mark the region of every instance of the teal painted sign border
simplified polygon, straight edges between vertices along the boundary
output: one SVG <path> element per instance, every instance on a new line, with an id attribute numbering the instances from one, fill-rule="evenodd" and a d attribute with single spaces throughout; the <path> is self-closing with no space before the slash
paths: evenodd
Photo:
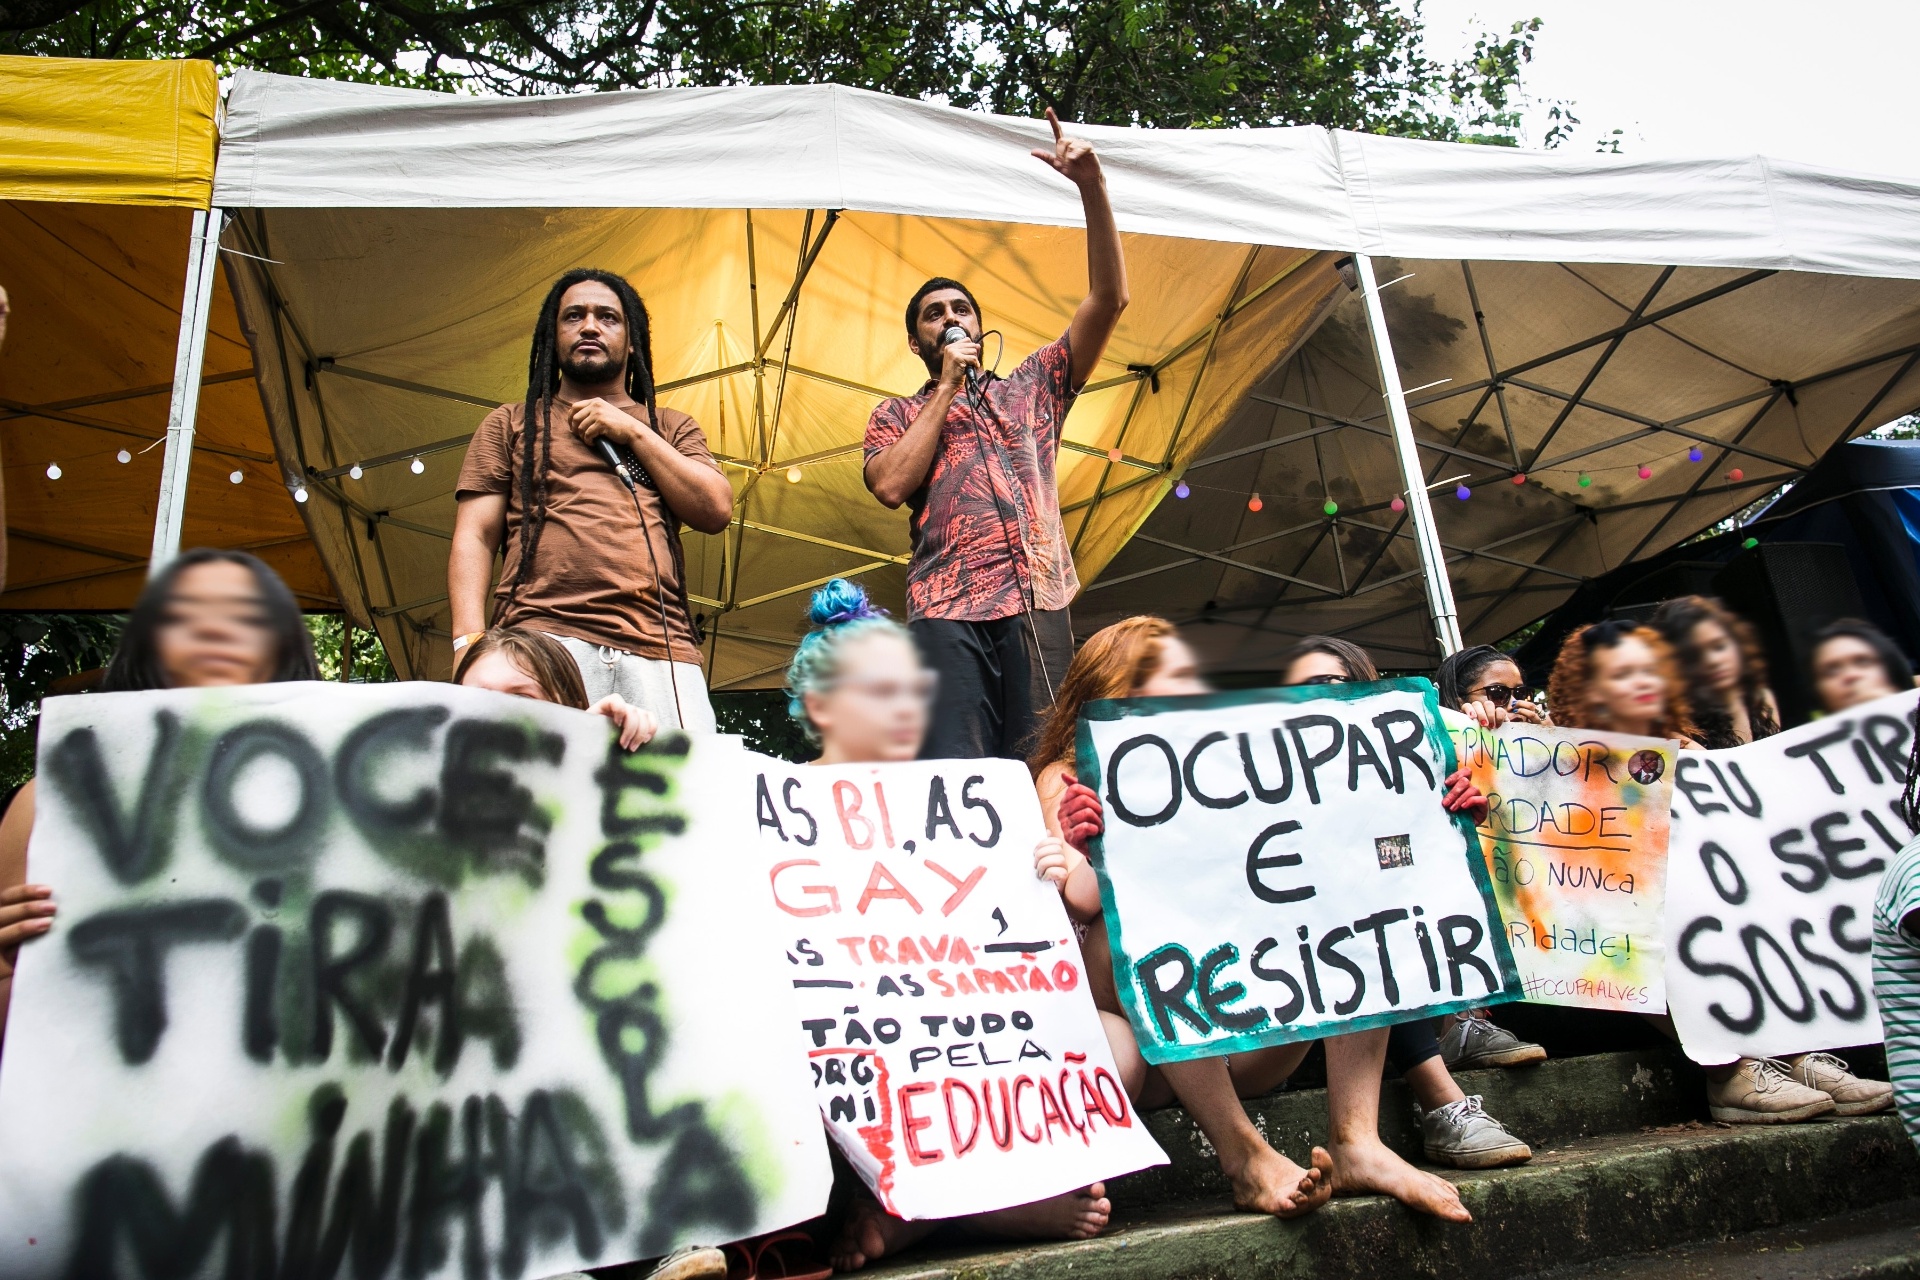
<path id="1" fill-rule="evenodd" d="M 1397 1011 L 1297 1025 L 1276 1025 L 1193 1044 L 1163 1043 L 1141 1006 L 1111 882 L 1105 863 L 1104 836 L 1093 838 L 1088 851 L 1098 879 L 1116 990 L 1121 996 L 1144 1058 L 1154 1064 L 1193 1060 L 1376 1028 L 1406 1021 L 1516 1000 L 1523 994 L 1476 830 L 1465 813 L 1448 815 L 1462 840 L 1462 852 L 1482 902 L 1487 931 L 1501 975 L 1502 991 L 1419 1006 L 1417 1013 Z M 1429 679 L 1400 677 L 1365 683 L 1296 686 L 1215 692 L 1201 695 L 1097 700 L 1084 705 L 1076 731 L 1076 773 L 1079 781 L 1101 795 L 1106 765 L 1095 749 L 1089 722 L 1148 717 L 1168 712 L 1206 710 L 1249 705 L 1349 701 L 1384 693 L 1414 693 L 1423 698 L 1427 737 L 1443 764 L 1443 779 L 1459 767 L 1452 741 L 1441 721 L 1436 689 Z"/>

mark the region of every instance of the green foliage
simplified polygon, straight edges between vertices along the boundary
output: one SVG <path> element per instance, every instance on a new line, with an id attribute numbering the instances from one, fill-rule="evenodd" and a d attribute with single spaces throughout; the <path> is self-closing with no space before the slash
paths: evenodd
<path id="1" fill-rule="evenodd" d="M 1520 122 L 1520 81 L 1541 23 L 1533 18 L 1481 37 L 1470 56 L 1450 64 L 1425 54 L 1419 7 L 1380 0 L 992 0 L 986 5 L 945 0 L 311 0 L 293 5 L 237 0 L 0 0 L 0 52 L 120 57 L 210 57 L 222 66 L 419 87 L 525 93 L 652 86 L 832 82 L 1030 117 L 1052 106 L 1067 120 L 1166 127 L 1313 124 L 1418 137 L 1513 144 Z M 1566 115 L 1545 141 L 1560 141 L 1573 119 Z"/>
<path id="2" fill-rule="evenodd" d="M 744 735 L 748 749 L 797 763 L 809 761 L 818 756 L 818 750 L 808 743 L 798 724 L 788 715 L 786 694 L 778 689 L 715 693 L 711 696 L 719 732 Z"/>
<path id="3" fill-rule="evenodd" d="M 312 638 L 322 680 L 340 681 L 344 617 L 340 614 L 307 614 L 305 620 Z M 363 683 L 393 682 L 397 676 L 376 634 L 364 628 L 355 628 L 353 632 L 351 681 Z"/>
<path id="4" fill-rule="evenodd" d="M 17 787 L 33 775 L 40 705 L 53 681 L 106 666 L 126 621 L 125 616 L 93 613 L 55 614 L 0 613 L 0 788 Z"/>

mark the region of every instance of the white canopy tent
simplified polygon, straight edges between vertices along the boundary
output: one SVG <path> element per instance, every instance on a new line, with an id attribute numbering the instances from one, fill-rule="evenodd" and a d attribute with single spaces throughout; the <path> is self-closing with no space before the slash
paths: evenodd
<path id="1" fill-rule="evenodd" d="M 460 450 L 487 407 L 522 397 L 533 314 L 551 279 L 570 266 L 599 265 L 630 275 L 650 304 L 663 402 L 694 414 L 736 484 L 736 522 L 723 537 L 687 536 L 691 594 L 707 633 L 710 683 L 720 688 L 776 683 L 803 622 L 806 589 L 835 574 L 863 575 L 883 602 L 899 607 L 907 551 L 906 514 L 881 508 L 860 481 L 860 439 L 875 401 L 917 388 L 926 373 L 904 345 L 903 306 L 919 282 L 936 273 L 966 278 L 1006 342 L 1002 371 L 1063 331 L 1087 284 L 1078 192 L 1026 152 L 1049 138 L 1044 122 L 1000 120 L 836 88 L 656 91 L 536 100 L 475 99 L 241 74 L 229 100 L 214 202 L 231 213 L 229 266 L 252 334 L 262 393 L 290 486 L 306 492 L 309 524 L 346 597 L 358 602 L 404 673 L 433 674 L 446 668 L 445 564 Z M 1250 158 L 1245 139 L 1116 134 L 1132 151 L 1107 159 L 1128 251 L 1134 302 L 1070 420 L 1060 482 L 1083 573 L 1096 572 L 1152 507 L 1157 485 L 1122 487 L 1109 477 L 1171 475 L 1342 292 L 1331 254 L 1257 241 L 1262 195 L 1238 181 Z"/>
<path id="2" fill-rule="evenodd" d="M 1470 641 L 1546 611 L 1579 576 L 1686 535 L 1810 464 L 1830 444 L 1920 402 L 1920 187 L 1762 160 L 1641 161 L 1411 142 L 1319 130 L 1159 131 L 1087 128 L 1103 156 L 1132 274 L 1134 304 L 1069 423 L 1061 492 L 1084 581 L 1076 629 L 1140 608 L 1242 623 L 1207 633 L 1218 657 L 1252 668 L 1293 632 L 1345 629 L 1402 666 L 1455 639 L 1443 555 L 1455 561 Z M 444 563 L 457 452 L 486 407 L 523 394 L 522 360 L 537 298 L 560 269 L 589 262 L 629 272 L 651 302 L 666 400 L 699 418 L 736 479 L 736 524 L 720 539 L 689 538 L 689 565 L 718 688 L 772 684 L 796 633 L 803 589 L 834 573 L 865 573 L 882 600 L 898 604 L 905 516 L 880 509 L 860 485 L 857 448 L 871 404 L 925 376 L 905 348 L 899 308 L 925 275 L 961 275 L 1007 338 L 1008 363 L 1060 332 L 1085 286 L 1078 198 L 1026 153 L 1046 127 L 829 86 L 656 91 L 541 99 L 464 98 L 242 73 L 228 101 L 213 203 L 230 211 L 229 254 L 279 455 L 344 596 L 378 624 L 401 669 L 430 673 L 444 663 Z M 1335 268 L 1343 255 L 1384 256 L 1370 337 L 1392 332 L 1415 415 L 1395 424 L 1376 355 Z M 1419 531 L 1425 484 L 1459 475 L 1490 484 Z M 1192 497 L 1163 503 L 1185 477 Z"/>

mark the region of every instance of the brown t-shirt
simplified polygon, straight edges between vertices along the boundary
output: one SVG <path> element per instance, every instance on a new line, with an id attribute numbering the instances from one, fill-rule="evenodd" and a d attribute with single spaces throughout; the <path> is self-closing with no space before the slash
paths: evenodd
<path id="1" fill-rule="evenodd" d="M 495 625 L 522 625 L 656 659 L 670 656 L 662 641 L 661 583 L 655 581 L 654 560 L 665 588 L 666 624 L 672 660 L 699 664 L 701 656 L 681 595 L 683 574 L 678 521 L 656 490 L 641 485 L 638 492 L 655 558 L 642 541 L 632 498 L 605 458 L 576 435 L 567 424 L 568 402 L 554 401 L 546 482 L 546 515 L 529 576 L 505 607 L 520 561 L 526 517 L 516 477 L 524 456 L 523 405 L 503 405 L 488 415 L 470 441 L 456 490 L 456 496 L 505 495 L 508 501 L 503 567 L 495 591 Z M 690 416 L 664 407 L 660 412 L 663 437 L 682 455 L 715 466 L 703 432 Z M 648 420 L 643 405 L 625 410 L 641 423 Z"/>

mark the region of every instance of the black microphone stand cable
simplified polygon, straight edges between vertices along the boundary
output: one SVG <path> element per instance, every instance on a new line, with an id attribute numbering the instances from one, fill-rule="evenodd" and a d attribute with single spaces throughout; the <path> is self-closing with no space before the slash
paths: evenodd
<path id="1" fill-rule="evenodd" d="M 1056 699 L 1056 688 L 1051 676 L 1037 628 L 1035 599 L 1032 581 L 1032 554 L 1027 542 L 1023 508 L 1015 485 L 1014 472 L 1003 441 L 997 440 L 993 452 L 1001 461 L 1001 470 L 1006 479 L 1015 510 L 1015 523 L 1019 533 L 1020 547 L 1017 559 L 1012 537 L 1007 532 L 1007 514 L 993 477 L 993 468 L 987 461 L 987 447 L 981 436 L 980 420 L 988 412 L 1005 427 L 1005 419 L 994 409 L 984 393 L 984 377 L 977 381 L 971 369 L 965 381 L 967 401 L 972 410 L 970 424 L 976 446 L 987 466 L 987 481 L 994 501 L 1009 559 L 1014 561 L 1014 577 L 1020 591 L 1027 628 L 1047 691 L 1050 706 Z M 1026 579 L 1021 581 L 1020 563 L 1026 565 Z"/>
<path id="2" fill-rule="evenodd" d="M 657 554 L 653 546 L 650 527 L 642 504 L 638 496 L 638 487 L 633 472 L 646 479 L 649 487 L 658 492 L 644 468 L 629 450 L 615 446 L 619 454 L 623 455 L 622 462 L 614 467 L 615 474 L 626 487 L 633 503 L 639 528 L 648 552 L 659 607 L 662 639 L 666 670 L 673 695 L 676 717 L 676 727 L 682 731 L 686 728 L 671 645 L 671 635 L 666 596 L 666 585 L 660 574 Z"/>

